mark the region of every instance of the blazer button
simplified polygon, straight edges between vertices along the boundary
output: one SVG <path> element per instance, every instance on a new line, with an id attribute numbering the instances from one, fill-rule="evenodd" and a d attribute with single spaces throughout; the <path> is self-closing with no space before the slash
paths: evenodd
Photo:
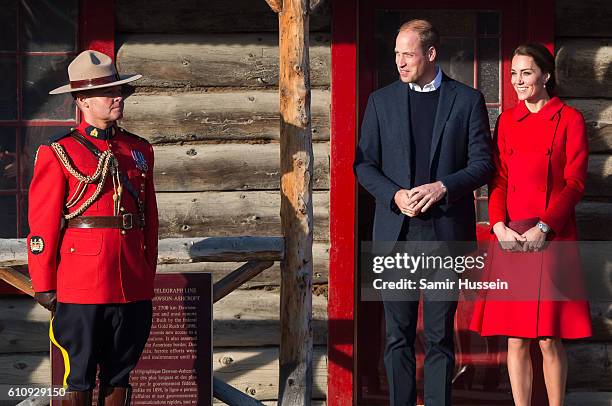
<path id="1" fill-rule="evenodd" d="M 514 151 L 512 148 L 510 148 L 509 153 L 509 155 L 513 155 Z"/>
<path id="2" fill-rule="evenodd" d="M 550 155 L 551 153 L 551 148 L 547 148 L 545 152 L 545 155 Z"/>

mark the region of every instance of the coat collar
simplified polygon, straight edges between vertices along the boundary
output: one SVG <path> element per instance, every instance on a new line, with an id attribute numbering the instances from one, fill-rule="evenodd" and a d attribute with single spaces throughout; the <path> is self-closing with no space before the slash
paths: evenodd
<path id="1" fill-rule="evenodd" d="M 513 114 L 513 118 L 517 121 L 521 121 L 526 117 L 531 114 L 535 114 L 548 119 L 552 119 L 560 111 L 564 104 L 559 98 L 555 96 L 548 101 L 542 108 L 539 112 L 535 113 L 530 112 L 526 106 L 524 101 L 520 101 L 518 105 L 514 109 Z"/>
<path id="2" fill-rule="evenodd" d="M 113 137 L 117 132 L 116 124 L 106 129 L 101 129 L 91 125 L 84 120 L 83 119 L 77 128 L 81 133 L 90 137 L 97 139 L 103 140 L 107 140 Z"/>

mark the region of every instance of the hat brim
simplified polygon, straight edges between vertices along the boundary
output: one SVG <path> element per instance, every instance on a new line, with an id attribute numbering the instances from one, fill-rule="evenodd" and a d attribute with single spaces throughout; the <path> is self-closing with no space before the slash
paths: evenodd
<path id="1" fill-rule="evenodd" d="M 70 84 L 62 86 L 50 91 L 49 94 L 55 95 L 58 94 L 68 93 L 80 91 L 84 91 L 96 89 L 116 86 L 128 83 L 142 78 L 142 75 L 139 74 L 135 75 L 120 75 L 120 80 L 100 85 L 92 86 L 87 86 L 79 88 L 72 88 Z"/>

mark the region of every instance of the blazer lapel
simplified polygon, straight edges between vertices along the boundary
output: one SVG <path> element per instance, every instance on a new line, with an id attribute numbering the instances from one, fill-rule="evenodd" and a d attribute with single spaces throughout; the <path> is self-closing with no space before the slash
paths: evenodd
<path id="1" fill-rule="evenodd" d="M 455 83 L 444 74 L 440 89 L 440 95 L 437 109 L 434 124 L 432 142 L 430 152 L 430 168 L 432 163 L 446 123 L 451 112 L 456 96 Z"/>
<path id="2" fill-rule="evenodd" d="M 399 121 L 400 135 L 403 149 L 406 154 L 407 159 L 410 159 L 411 153 L 411 131 L 409 123 L 409 111 L 410 113 L 408 85 L 398 80 L 398 94 L 397 98 L 398 102 L 395 105 L 397 109 L 396 113 Z"/>

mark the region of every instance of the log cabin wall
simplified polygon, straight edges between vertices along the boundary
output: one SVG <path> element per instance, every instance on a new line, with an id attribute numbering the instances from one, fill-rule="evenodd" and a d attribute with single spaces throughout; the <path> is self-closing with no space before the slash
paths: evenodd
<path id="1" fill-rule="evenodd" d="M 153 1 L 116 0 L 116 44 L 117 66 L 121 74 L 137 72 L 144 76 L 134 87 L 134 94 L 126 99 L 123 127 L 148 139 L 154 145 L 156 178 L 160 216 L 160 238 L 172 237 L 247 235 L 280 236 L 279 104 L 278 87 L 279 72 L 278 17 L 263 0 Z M 232 293 L 214 306 L 214 369 L 217 377 L 260 400 L 276 401 L 278 389 L 279 304 L 280 266 L 276 264 L 241 290 Z M 314 167 L 314 273 L 315 295 L 313 299 L 314 365 L 313 399 L 324 400 L 326 396 L 326 290 L 328 262 L 330 99 L 331 56 L 330 41 L 330 8 L 328 4 L 311 17 L 310 49 Z M 217 280 L 235 268 L 236 264 L 191 264 L 184 266 L 161 266 L 161 272 L 210 270 Z"/>
<path id="2" fill-rule="evenodd" d="M 567 103 L 581 111 L 586 121 L 590 150 L 588 174 L 585 196 L 576 211 L 580 238 L 584 240 L 612 240 L 612 45 L 612 2 L 604 0 L 556 0 L 555 21 L 555 53 L 559 96 Z M 568 379 L 568 389 L 575 391 L 593 391 L 612 392 L 612 327 L 612 306 L 608 303 L 592 303 L 593 335 L 591 339 L 568 344 L 567 349 L 571 360 Z M 609 274 L 610 263 L 595 263 L 590 266 L 608 270 L 600 275 Z M 596 255 L 586 261 L 597 261 Z M 612 394 L 603 403 L 608 402 Z"/>
<path id="3" fill-rule="evenodd" d="M 138 72 L 146 76 L 136 83 L 134 95 L 127 99 L 124 127 L 150 140 L 156 148 L 156 177 L 163 237 L 218 235 L 280 235 L 280 220 L 278 124 L 278 19 L 263 0 L 208 1 L 116 0 L 118 67 L 122 73 Z M 576 212 L 582 240 L 610 240 L 612 236 L 612 69 L 612 4 L 607 0 L 556 0 L 556 55 L 560 97 L 580 110 L 586 119 L 591 151 L 586 196 Z M 279 264 L 248 283 L 245 289 L 232 293 L 215 306 L 214 335 L 215 346 L 214 367 L 219 377 L 259 399 L 274 402 L 278 389 L 279 297 Z M 313 298 L 313 325 L 315 353 L 313 398 L 325 399 L 326 377 L 326 301 L 328 231 L 330 60 L 330 9 L 327 3 L 311 19 L 311 59 L 313 134 L 315 162 L 314 184 L 315 242 L 313 249 L 315 294 Z M 48 383 L 48 313 L 29 298 L 1 298 L 0 303 L 0 382 L 21 383 Z M 568 345 L 570 363 L 568 390 L 612 392 L 612 316 L 609 303 L 592 303 L 594 338 Z M 165 265 L 161 271 L 177 272 L 208 270 L 218 279 L 235 268 L 236 264 Z"/>

